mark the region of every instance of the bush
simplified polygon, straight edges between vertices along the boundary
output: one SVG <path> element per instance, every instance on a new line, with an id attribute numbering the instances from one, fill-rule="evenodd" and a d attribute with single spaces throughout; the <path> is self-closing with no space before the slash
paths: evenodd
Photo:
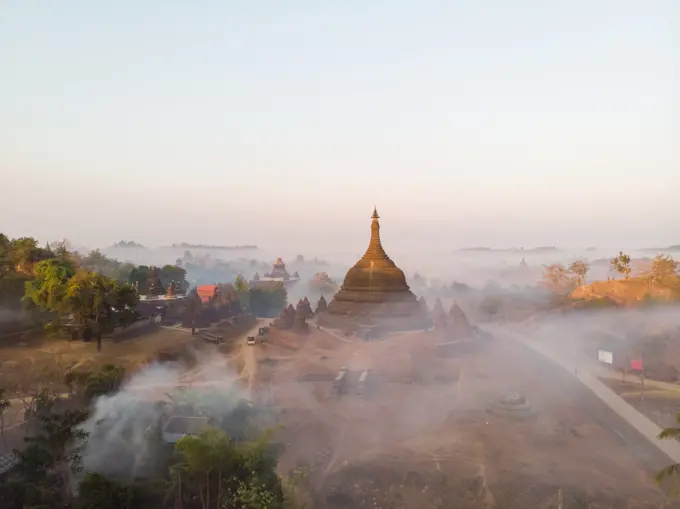
<path id="1" fill-rule="evenodd" d="M 84 398 L 87 403 L 91 403 L 95 399 L 101 396 L 117 392 L 121 385 L 124 377 L 124 368 L 117 366 L 108 364 L 103 367 L 101 371 L 90 375 L 85 382 Z"/>
<path id="2" fill-rule="evenodd" d="M 78 509 L 133 509 L 157 507 L 163 507 L 163 500 L 162 491 L 153 483 L 126 483 L 114 481 L 96 473 L 87 473 L 80 484 L 79 489 Z"/>

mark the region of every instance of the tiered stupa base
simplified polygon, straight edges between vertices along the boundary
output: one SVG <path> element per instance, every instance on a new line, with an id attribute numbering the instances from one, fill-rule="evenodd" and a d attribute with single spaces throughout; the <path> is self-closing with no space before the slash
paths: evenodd
<path id="1" fill-rule="evenodd" d="M 422 309 L 416 300 L 403 302 L 389 302 L 385 296 L 375 296 L 377 302 L 364 299 L 353 302 L 340 300 L 336 297 L 329 306 L 327 312 L 319 316 L 318 324 L 324 327 L 348 330 L 375 329 L 383 332 L 427 329 L 431 326 L 431 321 Z"/>

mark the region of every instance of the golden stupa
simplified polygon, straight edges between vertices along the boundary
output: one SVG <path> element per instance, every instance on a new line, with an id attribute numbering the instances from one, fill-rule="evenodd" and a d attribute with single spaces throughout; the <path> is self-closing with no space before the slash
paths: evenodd
<path id="1" fill-rule="evenodd" d="M 375 208 L 372 215 L 371 234 L 369 245 L 364 255 L 347 273 L 340 289 L 328 306 L 327 311 L 322 317 L 324 325 L 345 328 L 352 327 L 374 327 L 395 330 L 411 330 L 429 327 L 430 321 L 416 297 L 411 291 L 406 281 L 405 275 L 387 255 L 381 243 L 379 217 Z"/>

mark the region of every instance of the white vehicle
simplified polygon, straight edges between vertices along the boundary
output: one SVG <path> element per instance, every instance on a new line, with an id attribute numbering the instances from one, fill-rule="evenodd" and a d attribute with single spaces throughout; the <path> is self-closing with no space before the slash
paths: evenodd
<path id="1" fill-rule="evenodd" d="M 250 345 L 254 345 L 256 344 L 256 340 L 254 336 L 248 336 L 247 339 L 247 344 Z"/>

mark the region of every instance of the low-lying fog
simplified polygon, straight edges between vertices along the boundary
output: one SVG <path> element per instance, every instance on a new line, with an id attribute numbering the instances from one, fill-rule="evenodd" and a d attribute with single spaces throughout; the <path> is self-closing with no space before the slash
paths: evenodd
<path id="1" fill-rule="evenodd" d="M 214 357 L 202 356 L 191 370 L 181 365 L 152 364 L 134 375 L 117 395 L 100 397 L 91 417 L 82 427 L 92 433 L 84 453 L 84 468 L 112 475 L 139 475 L 149 468 L 154 455 L 154 425 L 164 412 L 164 406 L 149 404 L 153 401 L 178 399 L 179 387 L 199 395 L 207 386 L 218 389 L 219 396 L 203 400 L 204 413 L 227 417 L 244 394 L 234 382 L 239 377 L 232 366 L 224 362 L 215 362 Z M 374 446 L 384 452 L 386 436 L 417 436 L 430 433 L 449 416 L 455 415 L 457 419 L 485 410 L 494 395 L 488 392 L 489 383 L 471 381 L 465 384 L 464 398 L 457 397 L 455 383 L 419 386 L 416 391 L 405 392 L 392 402 L 386 394 L 378 395 L 380 406 L 364 408 L 360 424 L 346 427 L 340 435 L 334 435 L 325 446 L 341 451 L 353 451 L 359 443 L 364 451 L 370 451 Z M 645 330 L 652 326 L 667 328 L 680 328 L 680 306 L 635 311 L 615 310 L 577 312 L 570 314 L 545 314 L 539 320 L 522 324 L 519 328 L 510 326 L 517 334 L 555 346 L 555 351 L 572 359 L 582 354 L 583 366 L 595 362 L 598 336 L 602 331 L 621 336 Z M 527 382 L 512 379 L 512 373 L 523 374 L 540 372 L 546 388 L 569 400 L 575 387 L 570 386 L 558 391 L 555 386 L 564 383 L 564 372 L 542 358 L 521 357 L 513 358 L 513 369 L 494 369 L 493 362 L 485 367 L 485 375 L 493 382 L 494 377 L 503 377 L 498 382 L 509 392 Z M 313 396 L 311 385 L 290 379 L 277 382 L 276 391 L 280 399 L 295 400 L 306 413 L 321 415 L 329 410 Z M 620 454 L 626 453 L 625 448 L 612 452 L 604 447 L 598 454 L 599 461 L 606 465 L 608 455 L 612 454 L 611 465 L 615 465 Z M 391 412 L 390 405 L 397 407 L 399 418 L 387 429 L 383 428 L 385 412 Z M 541 481 L 561 486 L 565 479 L 545 472 Z M 462 434 L 456 439 L 455 427 L 447 431 L 447 442 L 464 441 L 467 437 Z M 559 415 L 545 415 L 551 411 L 542 408 L 544 422 L 556 422 L 563 418 Z M 436 358 L 419 358 L 420 369 L 428 370 L 428 362 L 436 363 Z M 501 337 L 505 326 L 488 328 Z M 396 342 L 392 345 L 393 355 L 398 356 L 401 346 Z M 579 405 L 578 401 L 570 401 L 570 405 Z M 589 359 L 587 350 L 594 353 Z"/>
<path id="2" fill-rule="evenodd" d="M 590 271 L 586 277 L 586 282 L 606 279 L 614 275 L 610 269 L 609 261 L 618 251 L 592 248 L 568 249 L 550 246 L 500 249 L 475 248 L 441 251 L 418 246 L 408 249 L 392 248 L 389 242 L 383 238 L 383 244 L 388 254 L 406 274 L 408 283 L 416 294 L 430 299 L 437 297 L 438 288 L 457 282 L 481 289 L 489 286 L 510 288 L 515 287 L 523 288 L 536 286 L 543 276 L 544 266 L 556 263 L 567 265 L 578 258 L 589 262 Z M 351 249 L 325 253 L 322 246 L 314 252 L 299 252 L 288 246 L 277 248 L 235 249 L 231 250 L 198 248 L 131 248 L 111 247 L 103 250 L 106 255 L 119 260 L 148 265 L 175 264 L 178 260 L 187 271 L 187 279 L 191 286 L 206 284 L 231 282 L 240 274 L 250 280 L 256 272 L 261 276 L 270 271 L 275 260 L 281 256 L 290 275 L 297 271 L 302 280 L 288 292 L 291 302 L 308 295 L 309 299 L 318 299 L 320 293 L 309 284 L 314 275 L 321 272 L 325 273 L 337 284 L 341 284 L 347 271 L 363 254 L 368 242 L 367 238 L 362 243 L 354 243 Z M 652 258 L 657 253 L 644 251 L 629 251 L 634 260 Z"/>

